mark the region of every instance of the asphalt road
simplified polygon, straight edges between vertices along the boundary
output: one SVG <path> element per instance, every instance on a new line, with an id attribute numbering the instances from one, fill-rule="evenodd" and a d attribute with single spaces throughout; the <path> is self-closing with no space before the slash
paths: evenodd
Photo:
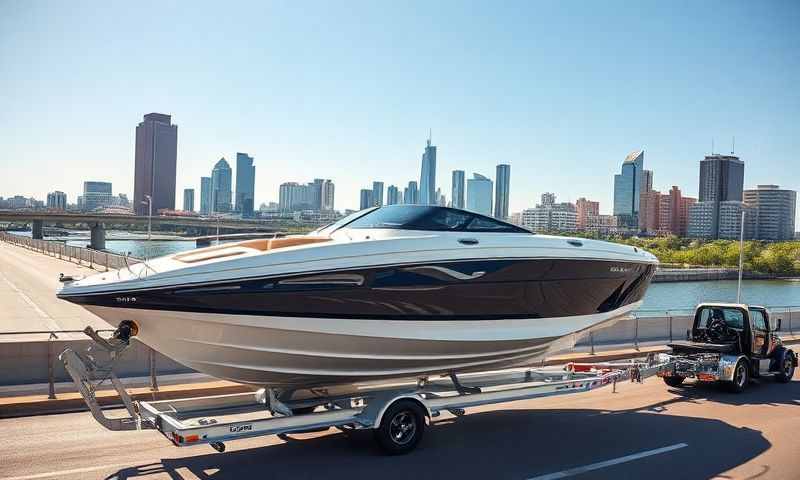
<path id="1" fill-rule="evenodd" d="M 0 321 L 0 332 L 9 332 L 51 330 L 82 330 L 87 324 L 97 328 L 109 328 L 108 324 L 76 305 L 56 299 L 55 293 L 59 285 L 58 278 L 59 273 L 88 276 L 97 273 L 97 271 L 20 247 L 0 242 L 0 305 L 3 315 Z M 0 341 L 18 341 L 41 340 L 43 336 L 0 335 Z"/>
<path id="2" fill-rule="evenodd" d="M 780 385 L 766 378 L 739 396 L 708 385 L 670 389 L 654 376 L 641 385 L 622 383 L 615 394 L 609 388 L 580 394 L 524 401 L 468 410 L 468 415 L 457 419 L 445 414 L 432 424 L 418 449 L 405 457 L 384 457 L 373 444 L 369 430 L 346 435 L 332 429 L 327 432 L 295 435 L 288 442 L 273 436 L 229 442 L 227 452 L 219 455 L 206 444 L 178 449 L 155 431 L 109 432 L 93 422 L 88 413 L 69 414 L 0 420 L 0 479 L 141 479 L 322 478 L 507 478 L 511 479 L 576 478 L 638 478 L 657 479 L 732 478 L 787 479 L 800 478 L 800 447 L 797 436 L 800 429 L 800 380 Z"/>

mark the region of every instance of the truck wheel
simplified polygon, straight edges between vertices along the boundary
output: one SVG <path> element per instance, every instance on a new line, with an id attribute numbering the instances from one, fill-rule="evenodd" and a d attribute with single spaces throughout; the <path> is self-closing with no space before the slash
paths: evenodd
<path id="1" fill-rule="evenodd" d="M 682 386 L 685 379 L 685 377 L 679 376 L 670 376 L 666 377 L 663 377 L 664 382 L 669 386 L 672 387 L 678 387 Z"/>
<path id="2" fill-rule="evenodd" d="M 780 370 L 776 376 L 776 380 L 781 383 L 787 383 L 791 381 L 793 377 L 795 368 L 793 360 L 794 354 L 790 351 L 785 351 L 781 363 Z"/>
<path id="3" fill-rule="evenodd" d="M 750 375 L 748 365 L 746 361 L 741 358 L 736 364 L 734 368 L 733 380 L 727 384 L 729 391 L 736 393 L 740 393 L 745 390 L 748 384 Z"/>
<path id="4" fill-rule="evenodd" d="M 384 414 L 379 427 L 373 430 L 374 437 L 385 453 L 392 455 L 399 455 L 408 453 L 414 449 L 423 437 L 425 426 L 425 413 L 418 403 L 412 400 L 403 399 L 396 402 L 389 407 Z"/>

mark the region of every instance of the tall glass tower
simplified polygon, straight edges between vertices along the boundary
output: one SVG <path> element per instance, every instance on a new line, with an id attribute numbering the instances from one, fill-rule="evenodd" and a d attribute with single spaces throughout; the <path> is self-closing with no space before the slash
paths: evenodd
<path id="1" fill-rule="evenodd" d="M 384 192 L 384 183 L 382 182 L 374 181 L 372 191 L 372 198 L 373 206 L 379 206 L 377 207 L 383 206 Z"/>
<path id="2" fill-rule="evenodd" d="M 212 172 L 212 211 L 215 213 L 225 213 L 231 211 L 231 200 L 232 194 L 231 190 L 232 178 L 232 171 L 229 165 L 225 159 L 221 158 L 215 166 Z"/>
<path id="3" fill-rule="evenodd" d="M 236 168 L 235 212 L 242 214 L 243 217 L 252 217 L 254 213 L 254 196 L 255 168 L 252 157 L 245 153 L 237 153 Z"/>
<path id="4" fill-rule="evenodd" d="M 631 153 L 626 157 L 622 165 L 621 173 L 614 176 L 614 202 L 613 211 L 614 215 L 619 217 L 621 224 L 633 227 L 638 226 L 638 222 L 639 202 L 644 180 L 644 150 L 639 150 Z"/>
<path id="5" fill-rule="evenodd" d="M 495 196 L 494 217 L 501 220 L 508 220 L 510 184 L 510 165 L 506 164 L 500 164 L 496 166 L 495 191 Z"/>
<path id="6" fill-rule="evenodd" d="M 491 217 L 492 211 L 492 198 L 493 182 L 488 178 L 475 172 L 472 179 L 467 180 L 467 210 L 486 215 Z"/>
<path id="7" fill-rule="evenodd" d="M 134 211 L 138 215 L 147 215 L 149 208 L 145 196 L 150 196 L 154 213 L 161 209 L 175 210 L 177 141 L 177 125 L 171 124 L 171 116 L 159 113 L 150 113 L 143 116 L 143 121 L 138 124 L 135 131 Z"/>
<path id="8" fill-rule="evenodd" d="M 436 197 L 436 161 L 437 147 L 431 145 L 431 139 L 429 135 L 425 151 L 422 156 L 422 164 L 419 187 L 419 203 L 425 205 L 432 205 L 437 204 L 438 200 Z"/>
<path id="9" fill-rule="evenodd" d="M 201 177 L 200 200 L 200 211 L 201 215 L 208 215 L 211 211 L 212 187 L 211 177 Z"/>
<path id="10" fill-rule="evenodd" d="M 452 177 L 451 200 L 453 208 L 464 209 L 465 205 L 465 172 L 462 170 L 454 170 L 452 173 Z"/>

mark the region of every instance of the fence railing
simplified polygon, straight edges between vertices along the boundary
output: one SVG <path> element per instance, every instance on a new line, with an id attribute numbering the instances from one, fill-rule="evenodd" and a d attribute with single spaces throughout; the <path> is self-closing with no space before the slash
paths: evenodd
<path id="1" fill-rule="evenodd" d="M 140 259 L 84 247 L 71 246 L 61 241 L 41 240 L 13 234 L 6 232 L 0 232 L 0 240 L 54 257 L 87 266 L 94 269 L 103 269 L 107 271 L 111 269 L 119 269 L 142 261 Z"/>

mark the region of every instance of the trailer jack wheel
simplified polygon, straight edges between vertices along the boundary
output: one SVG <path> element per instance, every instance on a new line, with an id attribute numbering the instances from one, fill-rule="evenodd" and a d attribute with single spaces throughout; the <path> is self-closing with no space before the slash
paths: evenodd
<path id="1" fill-rule="evenodd" d="M 410 400 L 399 400 L 389 407 L 384 414 L 379 427 L 373 431 L 374 437 L 385 453 L 392 455 L 399 455 L 408 453 L 414 449 L 422 438 L 426 424 L 424 411 L 417 402 Z"/>

